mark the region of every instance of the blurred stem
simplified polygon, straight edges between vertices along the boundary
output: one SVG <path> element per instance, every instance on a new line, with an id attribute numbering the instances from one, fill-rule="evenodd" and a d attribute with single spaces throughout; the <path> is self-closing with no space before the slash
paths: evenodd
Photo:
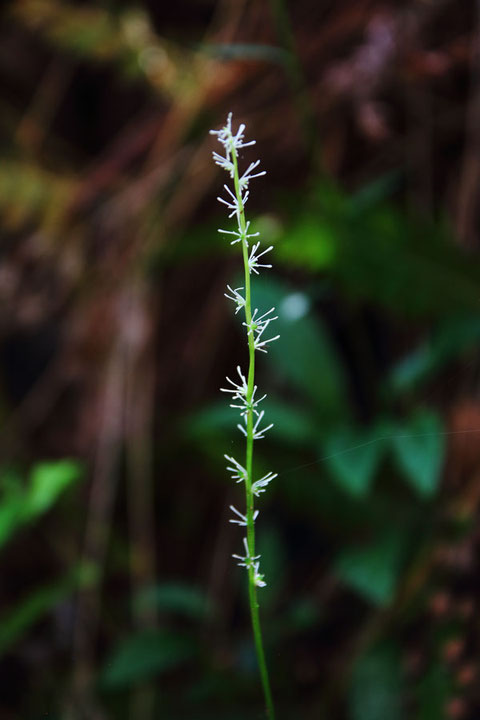
<path id="1" fill-rule="evenodd" d="M 117 488 L 115 467 L 121 450 L 122 420 L 124 411 L 123 392 L 125 381 L 125 360 L 121 339 L 118 339 L 112 348 L 103 380 L 102 414 L 100 430 L 95 452 L 92 482 L 88 504 L 82 560 L 82 564 L 91 565 L 99 571 L 98 583 L 81 591 L 78 596 L 73 629 L 73 672 L 71 696 L 66 714 L 67 718 L 77 718 L 79 714 L 91 717 L 98 716 L 92 709 L 94 695 L 97 633 L 100 623 L 101 601 L 101 582 L 105 567 L 114 505 Z"/>
<path id="2" fill-rule="evenodd" d="M 315 115 L 310 99 L 304 74 L 296 48 L 295 41 L 285 0 L 269 0 L 279 42 L 286 52 L 286 72 L 293 94 L 295 103 L 302 127 L 306 149 L 311 159 L 311 164 L 315 172 L 323 175 L 323 163 L 318 142 Z"/>
<path id="3" fill-rule="evenodd" d="M 16 142 L 26 151 L 34 154 L 38 152 L 46 136 L 75 70 L 75 65 L 69 61 L 63 56 L 61 60 L 57 57 L 49 64 L 38 84 L 28 108 L 18 125 L 15 136 Z"/>
<path id="4" fill-rule="evenodd" d="M 246 404 L 250 408 L 247 412 L 246 462 L 245 467 L 247 472 L 245 481 L 246 501 L 247 539 L 248 554 L 251 559 L 255 556 L 254 499 L 252 490 L 253 450 L 253 410 L 252 403 L 254 391 L 255 367 L 255 356 L 254 333 L 249 329 L 252 321 L 250 275 L 248 263 L 248 255 L 247 228 L 240 184 L 236 152 L 232 150 L 232 155 L 234 167 L 234 186 L 239 208 L 239 227 L 243 236 L 242 241 L 245 281 L 245 320 L 247 327 L 247 334 L 249 353 L 249 366 L 247 383 Z M 255 569 L 251 562 L 248 567 L 249 599 L 252 626 L 258 662 L 264 693 L 267 715 L 270 719 L 274 720 L 275 716 L 268 671 L 265 658 L 255 582 Z"/>
<path id="5" fill-rule="evenodd" d="M 154 585 L 156 564 L 155 547 L 154 494 L 152 465 L 153 449 L 151 441 L 153 431 L 154 373 L 152 358 L 149 305 L 147 292 L 142 278 L 137 269 L 125 294 L 126 359 L 125 440 L 129 521 L 131 572 L 133 595 L 132 609 L 134 624 L 139 631 L 150 631 L 158 625 L 154 608 L 140 609 L 136 600 L 140 592 Z M 155 716 L 155 686 L 153 682 L 146 682 L 132 691 L 130 717 L 147 719 Z"/>

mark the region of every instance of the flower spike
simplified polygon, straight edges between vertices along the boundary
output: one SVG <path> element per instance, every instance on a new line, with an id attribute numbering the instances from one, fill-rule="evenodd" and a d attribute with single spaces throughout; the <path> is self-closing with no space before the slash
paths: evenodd
<path id="1" fill-rule="evenodd" d="M 227 238 L 232 246 L 240 243 L 244 262 L 244 282 L 241 288 L 228 285 L 225 297 L 234 303 L 235 313 L 244 312 L 243 325 L 245 329 L 249 352 L 249 367 L 245 375 L 237 365 L 237 378 L 226 377 L 226 385 L 219 390 L 229 395 L 230 407 L 238 409 L 241 421 L 236 425 L 246 440 L 245 459 L 242 464 L 233 457 L 226 454 L 227 468 L 233 481 L 244 484 L 246 499 L 246 513 L 242 513 L 233 505 L 229 505 L 233 515 L 228 522 L 246 528 L 243 540 L 244 555 L 233 554 L 237 564 L 247 570 L 252 624 L 267 708 L 267 715 L 274 720 L 274 712 L 263 648 L 256 589 L 266 586 L 264 575 L 260 571 L 260 555 L 255 555 L 255 524 L 259 511 L 254 506 L 254 500 L 262 494 L 277 474 L 270 472 L 254 482 L 252 473 L 254 441 L 262 439 L 273 426 L 264 422 L 265 411 L 258 408 L 267 395 L 258 396 L 255 381 L 255 351 L 267 352 L 267 346 L 280 336 L 265 338 L 270 324 L 277 319 L 272 308 L 262 313 L 257 309 L 252 310 L 251 295 L 251 280 L 264 269 L 269 269 L 273 266 L 266 262 L 265 256 L 273 250 L 273 245 L 261 250 L 260 241 L 252 241 L 251 248 L 248 243 L 260 233 L 250 233 L 250 223 L 245 216 L 245 208 L 252 181 L 266 174 L 260 167 L 260 160 L 251 161 L 243 172 L 239 173 L 239 150 L 255 145 L 255 141 L 245 141 L 245 125 L 241 123 L 235 133 L 232 127 L 232 114 L 229 113 L 225 127 L 211 132 L 221 144 L 223 150 L 213 153 L 214 162 L 227 173 L 231 183 L 224 185 L 224 192 L 218 198 L 219 202 L 226 207 L 229 218 L 235 218 L 236 226 L 231 229 L 219 229 Z"/>

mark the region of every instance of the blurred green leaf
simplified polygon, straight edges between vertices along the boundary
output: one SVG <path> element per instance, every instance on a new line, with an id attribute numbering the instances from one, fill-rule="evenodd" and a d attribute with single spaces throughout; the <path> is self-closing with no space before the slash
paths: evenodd
<path id="1" fill-rule="evenodd" d="M 382 179 L 357 195 L 351 196 L 329 183 L 322 182 L 315 190 L 314 194 L 295 207 L 289 206 L 291 220 L 276 244 L 276 260 L 290 266 L 305 268 L 315 271 L 327 271 L 341 284 L 344 293 L 354 300 L 374 302 L 403 316 L 426 317 L 445 317 L 467 311 L 477 312 L 478 306 L 478 287 L 480 283 L 480 264 L 472 255 L 467 256 L 451 238 L 452 234 L 447 225 L 417 217 L 408 217 L 383 199 L 390 193 L 397 180 L 394 176 Z"/>
<path id="2" fill-rule="evenodd" d="M 304 267 L 310 270 L 319 271 L 330 268 L 334 264 L 337 245 L 337 235 L 335 225 L 326 218 L 306 211 L 304 215 L 300 215 L 285 231 L 275 246 L 277 262 L 298 267 Z"/>
<path id="3" fill-rule="evenodd" d="M 375 648 L 358 658 L 353 669 L 349 691 L 349 719 L 354 720 L 400 720 L 405 717 L 402 704 L 403 677 L 400 652 L 392 642 Z"/>
<path id="4" fill-rule="evenodd" d="M 280 334 L 280 339 L 271 344 L 268 350 L 271 365 L 316 405 L 316 412 L 322 419 L 345 418 L 347 410 L 344 373 L 332 343 L 321 321 L 310 313 L 307 306 L 304 314 L 292 313 L 290 299 L 292 294 L 287 287 L 278 281 L 259 279 L 255 282 L 254 295 L 254 305 L 259 308 L 261 314 L 273 306 L 278 317 L 272 328 L 272 334 Z"/>
<path id="5" fill-rule="evenodd" d="M 37 223 L 41 223 L 44 229 L 54 233 L 66 213 L 77 186 L 76 180 L 66 175 L 56 174 L 37 165 L 25 163 L 21 161 L 10 160 L 4 162 L 0 168 L 0 210 L 4 224 L 11 229 L 16 229 L 33 220 Z"/>
<path id="6" fill-rule="evenodd" d="M 273 442 L 284 442 L 294 446 L 305 446 L 315 442 L 319 431 L 318 426 L 312 416 L 308 411 L 299 408 L 292 404 L 287 404 L 274 399 L 269 395 L 264 403 L 264 407 L 268 421 L 274 423 L 271 438 Z"/>
<path id="7" fill-rule="evenodd" d="M 2 494 L 0 505 L 0 547 L 6 542 L 18 526 L 24 522 L 24 495 L 21 480 L 14 472 L 9 470 L 4 482 L 4 472 L 0 477 Z"/>
<path id="8" fill-rule="evenodd" d="M 387 606 L 393 599 L 406 550 L 408 542 L 409 534 L 405 529 L 388 528 L 373 541 L 361 547 L 356 546 L 345 550 L 338 556 L 334 564 L 337 576 L 366 599 L 379 606 Z"/>
<path id="9" fill-rule="evenodd" d="M 361 187 L 360 190 L 349 197 L 348 202 L 349 214 L 354 217 L 357 215 L 360 217 L 367 211 L 373 210 L 384 204 L 386 200 L 392 196 L 394 192 L 398 190 L 402 179 L 402 172 L 398 170 L 393 170 Z"/>
<path id="10" fill-rule="evenodd" d="M 418 698 L 419 708 L 417 720 L 443 720 L 447 717 L 446 712 L 448 701 L 452 695 L 453 688 L 451 676 L 443 664 L 438 662 L 430 668 L 421 681 L 418 692 Z"/>
<path id="11" fill-rule="evenodd" d="M 195 639 L 191 636 L 186 636 L 167 630 L 151 630 L 136 634 L 127 638 L 119 645 L 109 661 L 105 665 L 101 678 L 101 682 L 105 687 L 113 689 L 133 684 L 176 668 L 194 657 L 197 648 Z"/>
<path id="12" fill-rule="evenodd" d="M 320 613 L 318 605 L 312 597 L 306 597 L 302 598 L 295 598 L 285 618 L 285 622 L 287 626 L 297 632 L 306 630 L 310 628 L 318 622 Z"/>
<path id="13" fill-rule="evenodd" d="M 69 460 L 61 460 L 52 462 L 36 464 L 32 470 L 29 481 L 25 488 L 20 480 L 12 483 L 12 476 L 10 472 L 8 484 L 1 483 L 2 495 L 0 502 L 0 547 L 5 544 L 17 528 L 29 522 L 49 510 L 66 488 L 79 478 L 82 469 L 78 462 Z"/>
<path id="14" fill-rule="evenodd" d="M 30 484 L 29 491 L 25 499 L 26 503 L 26 511 L 31 517 L 45 512 L 53 505 L 57 498 L 69 485 L 80 477 L 81 469 L 78 462 L 71 460 L 63 460 L 44 463 L 39 463 L 34 466 L 30 478 Z"/>
<path id="15" fill-rule="evenodd" d="M 275 480 L 275 491 L 279 493 L 287 504 L 289 512 L 301 518 L 310 523 L 316 524 L 320 521 L 323 531 L 329 533 L 332 537 L 343 541 L 364 527 L 365 521 L 377 512 L 375 505 L 375 496 L 360 498 L 347 493 L 335 482 L 322 472 L 324 465 L 314 461 L 298 467 L 286 465 Z"/>
<path id="16" fill-rule="evenodd" d="M 147 588 L 137 595 L 135 602 L 139 610 L 149 609 L 153 607 L 162 612 L 169 612 L 186 617 L 193 620 L 201 620 L 212 610 L 211 606 L 204 592 L 198 588 L 177 583 L 165 583 Z"/>
<path id="17" fill-rule="evenodd" d="M 301 596 L 293 598 L 292 602 L 284 612 L 280 613 L 271 614 L 268 620 L 268 635 L 272 644 L 280 643 L 290 636 L 307 631 L 311 629 L 319 624 L 321 612 L 320 605 L 317 600 L 309 596 Z"/>
<path id="18" fill-rule="evenodd" d="M 20 601 L 12 612 L 3 615 L 0 619 L 0 654 L 2 654 L 23 636 L 28 629 L 63 600 L 80 587 L 88 587 L 96 582 L 98 574 L 95 567 L 91 565 L 80 564 L 67 574 L 64 578 L 41 588 L 33 590 L 25 599 Z"/>
<path id="19" fill-rule="evenodd" d="M 438 224 L 423 222 L 418 218 L 409 219 L 387 204 L 359 217 L 356 211 L 338 234 L 336 262 L 334 269 L 347 293 L 356 298 L 368 299 L 405 316 L 444 317 L 463 311 L 476 310 L 478 306 L 478 287 L 480 280 L 480 264 L 462 252 L 458 245 L 452 242 L 444 228 Z M 349 212 L 348 202 L 344 212 Z"/>
<path id="20" fill-rule="evenodd" d="M 386 383 L 387 392 L 402 393 L 413 389 L 425 381 L 452 359 L 457 358 L 469 348 L 475 346 L 480 338 L 480 320 L 478 316 L 449 319 L 433 334 L 431 338 L 401 360 L 393 369 Z"/>
<path id="21" fill-rule="evenodd" d="M 229 397 L 225 397 L 225 401 L 219 401 L 197 411 L 188 418 L 186 423 L 185 430 L 192 438 L 198 441 L 207 435 L 230 434 L 235 427 L 239 420 L 238 411 L 229 407 L 228 403 Z"/>
<path id="22" fill-rule="evenodd" d="M 370 432 L 352 428 L 338 429 L 326 437 L 323 443 L 323 451 L 326 456 L 324 459 L 338 484 L 353 496 L 360 497 L 367 495 L 371 488 L 375 473 L 385 452 L 385 444 L 381 435 L 374 430 Z"/>
<path id="23" fill-rule="evenodd" d="M 397 462 L 406 478 L 421 497 L 428 498 L 434 494 L 438 486 L 445 453 L 445 438 L 443 434 L 443 426 L 437 414 L 426 411 L 422 411 L 415 414 L 408 423 L 398 427 L 391 440 Z"/>

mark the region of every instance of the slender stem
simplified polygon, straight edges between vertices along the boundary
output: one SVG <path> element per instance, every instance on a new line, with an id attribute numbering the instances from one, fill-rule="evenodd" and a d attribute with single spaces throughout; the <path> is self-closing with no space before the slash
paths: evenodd
<path id="1" fill-rule="evenodd" d="M 239 228 L 242 234 L 242 246 L 245 280 L 245 320 L 247 327 L 247 333 L 249 353 L 249 365 L 247 383 L 246 404 L 251 408 L 247 411 L 246 420 L 246 479 L 245 483 L 246 499 L 247 539 L 249 557 L 255 557 L 254 499 L 252 490 L 253 466 L 253 417 L 252 400 L 254 392 L 255 366 L 255 353 L 254 334 L 251 328 L 252 318 L 250 273 L 248 263 L 248 247 L 245 215 L 240 184 L 236 152 L 232 152 L 234 168 L 234 184 L 239 210 Z M 264 692 L 267 716 L 271 720 L 275 720 L 275 714 L 264 650 L 257 597 L 257 589 L 255 583 L 255 570 L 251 564 L 248 568 L 249 594 L 249 600 L 252 626 L 258 663 Z"/>

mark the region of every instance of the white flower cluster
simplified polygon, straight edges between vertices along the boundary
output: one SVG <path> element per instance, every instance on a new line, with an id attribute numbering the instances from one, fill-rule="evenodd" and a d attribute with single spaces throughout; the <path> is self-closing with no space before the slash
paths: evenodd
<path id="1" fill-rule="evenodd" d="M 245 549 L 245 556 L 235 555 L 237 554 L 232 555 L 235 559 L 239 560 L 238 565 L 248 569 L 253 568 L 254 584 L 258 587 L 265 587 L 266 583 L 264 580 L 264 575 L 259 573 L 259 563 L 260 555 L 252 556 L 249 553 L 247 538 L 244 537 L 243 542 Z"/>
<path id="2" fill-rule="evenodd" d="M 277 319 L 274 307 L 260 315 L 258 309 L 250 310 L 250 277 L 253 273 L 258 275 L 260 270 L 273 267 L 260 259 L 272 250 L 273 245 L 260 252 L 260 241 L 249 246 L 249 239 L 258 237 L 259 233 L 249 233 L 250 223 L 245 219 L 244 206 L 248 200 L 250 180 L 265 175 L 265 171 L 257 171 L 261 161 L 251 162 L 241 176 L 238 170 L 238 153 L 240 149 L 253 145 L 255 141 L 244 142 L 245 125 L 241 124 L 235 134 L 232 129 L 232 114 L 229 113 L 226 124 L 220 131 L 211 130 L 223 147 L 224 155 L 213 151 L 213 157 L 216 164 L 226 171 L 234 182 L 233 190 L 225 184 L 226 198 L 217 198 L 227 209 L 229 218 L 237 217 L 237 230 L 218 229 L 222 233 L 233 236 L 231 244 L 241 243 L 245 261 L 245 287 L 233 288 L 227 284 L 226 297 L 235 304 L 235 314 L 244 309 L 246 318 L 243 324 L 247 329 L 247 338 L 250 349 L 266 352 L 269 344 L 278 339 L 278 335 L 265 339 L 264 333 L 271 322 Z M 265 413 L 257 408 L 267 395 L 256 398 L 257 387 L 254 383 L 252 365 L 247 379 L 237 365 L 238 381 L 226 378 L 229 387 L 221 388 L 222 392 L 231 393 L 231 407 L 239 410 L 242 422 L 236 426 L 247 439 L 256 440 L 263 439 L 266 432 L 272 428 L 273 423 L 260 428 Z M 270 472 L 254 482 L 248 475 L 247 469 L 231 456 L 225 455 L 232 479 L 247 484 L 247 494 L 257 497 L 265 491 L 269 483 L 278 475 Z M 239 565 L 248 569 L 255 585 L 259 587 L 265 586 L 264 576 L 259 571 L 260 556 L 250 552 L 248 539 L 244 537 L 245 556 L 234 555 Z M 258 510 L 252 511 L 250 517 L 241 513 L 231 504 L 234 516 L 229 522 L 248 528 L 257 518 Z"/>
<path id="3" fill-rule="evenodd" d="M 270 313 L 274 312 L 275 308 L 271 308 L 270 310 L 260 316 L 257 316 L 258 311 L 256 308 L 253 312 L 249 323 L 243 323 L 247 328 L 249 335 L 254 334 L 254 348 L 263 352 L 267 352 L 266 345 L 271 342 L 277 340 L 280 336 L 278 335 L 272 338 L 265 340 L 260 340 L 263 333 L 270 323 L 278 318 L 278 316 L 271 317 L 267 317 Z"/>

